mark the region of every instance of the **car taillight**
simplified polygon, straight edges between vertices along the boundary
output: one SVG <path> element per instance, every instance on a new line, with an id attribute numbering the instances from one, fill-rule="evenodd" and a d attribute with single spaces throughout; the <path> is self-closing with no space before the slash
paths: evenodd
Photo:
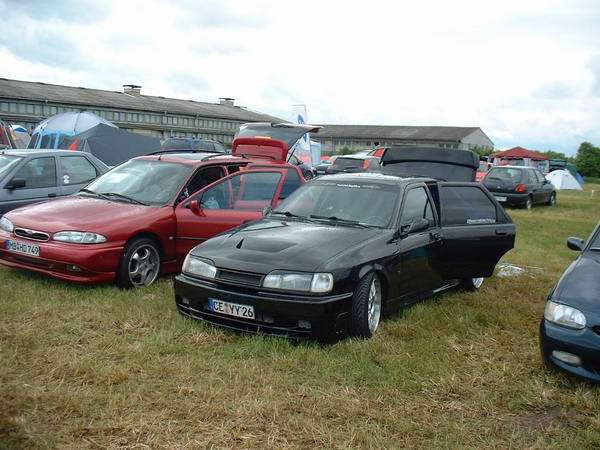
<path id="1" fill-rule="evenodd" d="M 526 192 L 526 188 L 525 184 L 521 183 L 517 185 L 515 191 L 518 193 L 522 193 Z"/>
<path id="2" fill-rule="evenodd" d="M 368 165 L 369 161 L 368 160 L 364 160 L 363 165 L 362 163 L 362 168 L 366 170 L 367 168 L 368 170 Z"/>

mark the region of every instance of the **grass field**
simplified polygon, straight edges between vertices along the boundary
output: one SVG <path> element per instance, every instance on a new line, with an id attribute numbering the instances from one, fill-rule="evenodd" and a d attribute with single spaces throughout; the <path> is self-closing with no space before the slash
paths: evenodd
<path id="1" fill-rule="evenodd" d="M 534 277 L 490 278 L 476 294 L 453 291 L 418 305 L 383 322 L 380 333 L 371 341 L 347 340 L 326 348 L 315 344 L 296 344 L 280 339 L 240 335 L 185 320 L 176 313 L 170 279 L 164 279 L 151 288 L 124 292 L 112 286 L 90 287 L 75 286 L 28 273 L 0 268 L 0 448 L 117 448 L 126 449 L 169 448 L 487 448 L 600 448 L 600 388 L 546 369 L 541 363 L 538 347 L 538 326 L 547 293 L 576 254 L 565 247 L 566 237 L 575 235 L 586 237 L 600 218 L 600 185 L 588 185 L 583 193 L 560 193 L 557 207 L 509 211 L 518 226 L 517 246 L 503 261 L 542 268 Z"/>

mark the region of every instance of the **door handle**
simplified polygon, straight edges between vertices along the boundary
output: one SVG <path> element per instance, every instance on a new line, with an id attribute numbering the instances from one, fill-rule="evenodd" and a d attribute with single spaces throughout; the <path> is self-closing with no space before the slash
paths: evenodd
<path id="1" fill-rule="evenodd" d="M 57 196 L 57 194 L 55 193 L 49 193 L 47 196 L 51 198 L 53 198 Z"/>
<path id="2" fill-rule="evenodd" d="M 505 236 L 509 233 L 508 232 L 501 230 L 495 230 L 495 234 L 499 236 Z"/>

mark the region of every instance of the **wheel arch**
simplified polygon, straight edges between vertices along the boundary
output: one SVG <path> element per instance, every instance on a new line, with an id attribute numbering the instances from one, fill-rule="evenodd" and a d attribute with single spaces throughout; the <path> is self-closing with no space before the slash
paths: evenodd
<path id="1" fill-rule="evenodd" d="M 135 239 L 140 238 L 147 238 L 153 240 L 158 247 L 159 253 L 162 260 L 165 256 L 165 250 L 162 242 L 159 236 L 155 233 L 148 231 L 144 231 L 136 233 L 127 240 L 126 245 L 127 245 Z"/>
<path id="2" fill-rule="evenodd" d="M 358 280 L 360 280 L 369 273 L 373 272 L 379 279 L 382 290 L 382 301 L 385 305 L 389 297 L 389 292 L 390 280 L 388 275 L 383 266 L 376 263 L 366 264 L 367 265 L 362 266 L 358 273 Z"/>

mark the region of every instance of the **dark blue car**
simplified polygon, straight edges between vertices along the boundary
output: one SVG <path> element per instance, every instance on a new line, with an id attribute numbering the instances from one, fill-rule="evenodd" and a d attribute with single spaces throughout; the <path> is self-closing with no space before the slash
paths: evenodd
<path id="1" fill-rule="evenodd" d="M 19 207 L 32 203 L 72 194 L 77 192 L 98 176 L 110 170 L 104 163 L 89 153 L 63 150 L 12 150 L 10 151 L 0 151 L 0 215 Z"/>
<path id="2" fill-rule="evenodd" d="M 582 252 L 579 256 L 567 269 L 549 296 L 540 328 L 540 342 L 543 358 L 549 364 L 562 370 L 595 382 L 600 382 L 600 223 L 586 242 L 579 238 L 569 238 L 567 244 L 570 249 Z"/>

